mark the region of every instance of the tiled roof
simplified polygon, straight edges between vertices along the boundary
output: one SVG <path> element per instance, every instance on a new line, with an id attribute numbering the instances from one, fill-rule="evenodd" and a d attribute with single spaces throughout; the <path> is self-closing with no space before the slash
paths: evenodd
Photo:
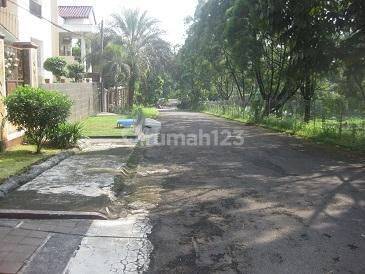
<path id="1" fill-rule="evenodd" d="M 58 7 L 59 15 L 60 17 L 65 18 L 88 18 L 93 9 L 93 7 L 91 6 L 60 6 Z"/>

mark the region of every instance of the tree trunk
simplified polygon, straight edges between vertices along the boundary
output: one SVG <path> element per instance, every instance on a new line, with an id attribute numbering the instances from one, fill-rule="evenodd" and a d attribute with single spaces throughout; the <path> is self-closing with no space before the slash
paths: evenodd
<path id="1" fill-rule="evenodd" d="M 305 76 L 305 80 L 303 84 L 300 89 L 301 91 L 302 97 L 304 100 L 304 116 L 303 118 L 305 123 L 309 122 L 311 118 L 311 106 L 312 98 L 314 97 L 316 82 L 314 76 L 315 75 L 312 75 L 308 72 Z"/>
<path id="2" fill-rule="evenodd" d="M 265 104 L 263 114 L 262 113 L 263 117 L 266 117 L 270 115 L 271 113 L 272 108 L 271 104 L 271 100 L 269 97 L 264 100 Z"/>
<path id="3" fill-rule="evenodd" d="M 37 143 L 36 146 L 36 154 L 40 154 L 41 152 L 42 145 L 39 143 Z"/>
<path id="4" fill-rule="evenodd" d="M 128 105 L 131 110 L 133 107 L 134 101 L 135 87 L 136 81 L 136 77 L 133 72 L 130 78 L 129 83 L 129 88 L 128 101 Z"/>
<path id="5" fill-rule="evenodd" d="M 305 123 L 309 123 L 309 122 L 311 118 L 311 100 L 305 99 L 304 102 L 304 121 Z"/>

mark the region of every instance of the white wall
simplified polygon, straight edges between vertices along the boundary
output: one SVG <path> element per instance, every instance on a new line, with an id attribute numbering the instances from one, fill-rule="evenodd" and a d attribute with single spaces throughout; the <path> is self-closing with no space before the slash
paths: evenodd
<path id="1" fill-rule="evenodd" d="M 92 19 L 91 18 L 92 15 L 91 14 L 90 18 L 66 18 L 64 22 L 64 24 L 75 25 L 81 25 L 90 24 L 94 24 L 94 20 Z"/>
<path id="2" fill-rule="evenodd" d="M 23 9 L 19 8 L 18 7 L 19 28 L 19 41 L 24 42 L 41 41 L 42 45 L 40 62 L 42 63 L 37 66 L 42 68 L 39 74 L 41 77 L 39 80 L 40 84 L 45 79 L 52 79 L 52 74 L 49 72 L 43 69 L 43 63 L 47 58 L 52 56 L 52 25 L 48 22 L 36 16 L 31 14 Z M 38 0 L 38 2 L 42 4 L 42 17 L 46 18 L 51 20 L 52 16 L 51 11 L 51 0 Z M 18 4 L 23 7 L 29 10 L 29 0 L 18 0 Z"/>
<path id="3" fill-rule="evenodd" d="M 96 4 L 96 0 L 58 0 L 58 5 L 61 6 L 94 6 L 94 8 Z"/>

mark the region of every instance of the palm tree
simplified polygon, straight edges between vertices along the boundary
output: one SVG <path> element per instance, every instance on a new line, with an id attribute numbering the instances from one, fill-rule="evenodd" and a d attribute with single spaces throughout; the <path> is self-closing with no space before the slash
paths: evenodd
<path id="1" fill-rule="evenodd" d="M 148 16 L 146 11 L 142 13 L 138 10 L 125 10 L 120 14 L 116 14 L 112 15 L 113 20 L 112 23 L 112 28 L 117 36 L 120 38 L 120 42 L 123 46 L 126 52 L 126 62 L 129 66 L 130 70 L 129 81 L 128 85 L 129 89 L 128 103 L 130 108 L 133 106 L 136 82 L 139 80 L 139 72 L 148 62 L 151 45 L 160 39 L 162 32 L 158 27 L 158 21 L 155 19 Z"/>
<path id="2" fill-rule="evenodd" d="M 103 73 L 104 79 L 107 84 L 105 87 L 108 88 L 112 86 L 117 87 L 121 86 L 129 79 L 130 75 L 130 69 L 129 65 L 125 63 L 126 58 L 126 54 L 125 49 L 121 45 L 110 42 L 104 49 L 103 58 L 104 65 L 103 66 Z"/>

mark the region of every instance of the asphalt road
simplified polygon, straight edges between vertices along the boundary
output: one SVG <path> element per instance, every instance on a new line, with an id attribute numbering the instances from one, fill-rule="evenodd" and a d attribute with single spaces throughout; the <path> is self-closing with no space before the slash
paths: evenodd
<path id="1" fill-rule="evenodd" d="M 125 184 L 120 196 L 114 197 L 109 190 L 120 174 L 120 168 L 131 151 L 108 140 L 98 140 L 86 151 L 62 162 L 22 187 L 0 202 L 0 208 L 15 209 L 79 210 L 102 211 L 107 205 L 119 219 L 98 221 L 86 220 L 0 220 L 0 272 L 11 273 L 155 273 L 365 273 L 365 157 L 317 145 L 260 128 L 229 121 L 204 114 L 183 112 L 162 112 L 159 119 L 162 123 L 161 145 L 142 146 L 133 151 L 133 160 L 140 163 L 135 172 L 130 171 L 130 178 L 119 182 Z"/>
<path id="2" fill-rule="evenodd" d="M 141 166 L 136 181 L 140 192 L 134 199 L 159 203 L 149 213 L 153 233 L 149 236 L 153 249 L 148 273 L 365 273 L 365 163 L 364 158 L 306 142 L 295 138 L 203 114 L 178 112 L 161 113 L 160 119 L 162 123 L 162 141 L 171 140 L 169 145 L 142 148 Z M 219 143 L 207 145 L 194 145 L 194 134 L 208 133 L 219 129 Z M 172 143 L 178 138 L 179 144 Z M 213 132 L 211 140 L 217 134 Z"/>

